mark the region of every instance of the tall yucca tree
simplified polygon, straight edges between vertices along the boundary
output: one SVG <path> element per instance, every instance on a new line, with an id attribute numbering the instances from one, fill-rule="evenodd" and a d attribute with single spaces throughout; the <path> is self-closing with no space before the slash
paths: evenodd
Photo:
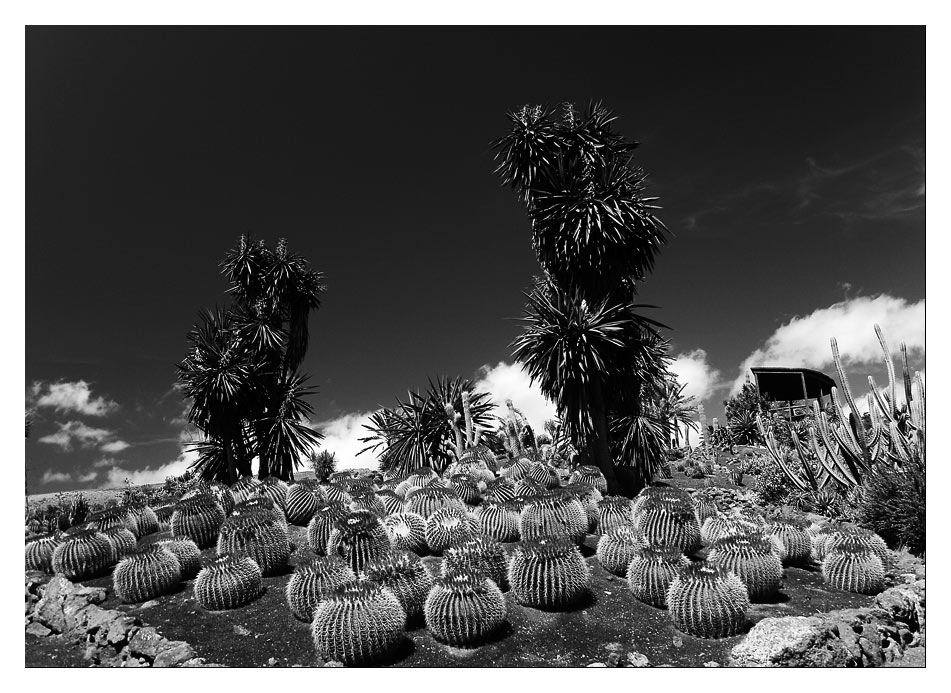
<path id="1" fill-rule="evenodd" d="M 669 422 L 672 432 L 672 443 L 674 447 L 680 447 L 680 428 L 681 424 L 686 429 L 698 430 L 699 426 L 695 420 L 698 414 L 697 401 L 696 396 L 684 396 L 685 384 L 680 384 L 675 376 L 665 380 L 663 395 L 660 400 L 659 405 L 662 413 Z"/>

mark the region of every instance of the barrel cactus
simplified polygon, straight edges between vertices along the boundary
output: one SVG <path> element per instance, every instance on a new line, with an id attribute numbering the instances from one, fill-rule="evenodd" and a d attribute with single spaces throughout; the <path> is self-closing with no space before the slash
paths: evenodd
<path id="1" fill-rule="evenodd" d="M 178 559 L 181 570 L 181 576 L 183 580 L 189 580 L 195 577 L 201 568 L 201 553 L 196 544 L 192 540 L 184 538 L 177 538 L 175 539 L 158 541 L 157 544 L 168 550 Z"/>
<path id="2" fill-rule="evenodd" d="M 506 478 L 503 477 L 487 483 L 483 497 L 487 500 L 502 502 L 510 500 L 518 495 L 515 484 Z"/>
<path id="3" fill-rule="evenodd" d="M 524 605 L 551 610 L 569 609 L 582 603 L 590 594 L 589 587 L 590 573 L 589 568 L 576 545 L 569 540 L 544 538 L 533 541 L 522 541 L 516 547 L 510 560 L 508 574 L 510 587 L 517 601 Z"/>
<path id="4" fill-rule="evenodd" d="M 171 532 L 171 517 L 175 508 L 175 503 L 164 505 L 154 508 L 160 532 Z"/>
<path id="5" fill-rule="evenodd" d="M 124 527 L 115 527 L 103 531 L 102 534 L 110 541 L 113 551 L 113 563 L 117 562 L 122 558 L 131 552 L 136 549 L 137 543 L 136 536 L 129 530 Z"/>
<path id="6" fill-rule="evenodd" d="M 127 506 L 135 524 L 136 529 L 134 533 L 138 537 L 144 537 L 156 533 L 160 531 L 158 519 L 153 509 L 146 504 L 142 503 Z"/>
<path id="7" fill-rule="evenodd" d="M 173 536 L 189 538 L 195 542 L 201 550 L 215 545 L 221 525 L 224 521 L 225 516 L 220 504 L 208 495 L 202 495 L 180 501 L 175 507 L 171 519 L 171 529 Z"/>
<path id="8" fill-rule="evenodd" d="M 727 571 L 735 573 L 746 586 L 748 595 L 751 601 L 758 601 L 776 594 L 782 585 L 783 572 L 781 560 L 774 550 L 772 542 L 762 535 L 742 535 L 723 538 L 714 543 L 706 561 L 711 565 L 719 567 Z"/>
<path id="9" fill-rule="evenodd" d="M 582 504 L 572 494 L 558 490 L 547 491 L 528 502 L 522 510 L 519 521 L 519 531 L 523 540 L 533 540 L 543 538 L 562 538 L 578 543 L 582 542 L 587 534 L 588 520 Z"/>
<path id="10" fill-rule="evenodd" d="M 403 500 L 392 491 L 386 490 L 381 490 L 376 493 L 376 497 L 381 501 L 383 511 L 381 515 L 383 517 L 403 512 L 404 505 Z"/>
<path id="11" fill-rule="evenodd" d="M 407 621 L 406 626 L 411 627 L 421 622 L 423 615 L 423 606 L 429 592 L 433 585 L 433 578 L 416 554 L 403 551 L 393 551 L 378 559 L 370 562 L 362 569 L 361 578 L 378 583 L 392 591 L 399 601 L 406 615 Z"/>
<path id="12" fill-rule="evenodd" d="M 450 479 L 450 488 L 457 496 L 461 501 L 467 505 L 477 505 L 481 499 L 481 495 L 478 484 L 473 478 L 465 474 L 455 474 Z"/>
<path id="13" fill-rule="evenodd" d="M 620 496 L 606 496 L 597 504 L 598 512 L 597 532 L 603 535 L 608 533 L 613 529 L 619 526 L 634 526 L 633 504 L 630 499 Z"/>
<path id="14" fill-rule="evenodd" d="M 106 536 L 94 529 L 83 529 L 69 532 L 62 537 L 63 541 L 54 549 L 51 564 L 54 573 L 61 573 L 72 582 L 103 576 L 114 563 L 114 554 L 112 544 Z"/>
<path id="15" fill-rule="evenodd" d="M 248 476 L 240 479 L 230 486 L 230 490 L 233 497 L 234 505 L 247 500 L 253 493 L 255 488 L 260 485 L 260 482 L 252 476 Z"/>
<path id="16" fill-rule="evenodd" d="M 636 599 L 647 604 L 660 608 L 667 608 L 667 592 L 674 578 L 685 568 L 689 566 L 690 562 L 678 547 L 666 546 L 641 546 L 628 565 L 626 575 L 629 588 Z"/>
<path id="17" fill-rule="evenodd" d="M 643 505 L 640 512 L 635 514 L 637 528 L 644 534 L 647 543 L 660 545 L 667 544 L 677 546 L 684 552 L 689 554 L 701 545 L 701 533 L 692 505 L 686 504 L 674 497 L 660 497 Z"/>
<path id="18" fill-rule="evenodd" d="M 401 512 L 385 517 L 382 521 L 384 529 L 388 536 L 393 550 L 409 551 L 418 555 L 423 555 L 429 550 L 426 541 L 426 520 L 414 513 Z"/>
<path id="19" fill-rule="evenodd" d="M 502 476 L 512 482 L 517 482 L 528 475 L 528 472 L 532 465 L 532 462 L 526 458 L 521 458 L 513 464 L 505 468 L 502 472 Z"/>
<path id="20" fill-rule="evenodd" d="M 447 576 L 451 571 L 458 569 L 473 572 L 478 572 L 489 578 L 503 591 L 508 589 L 508 558 L 503 547 L 498 541 L 486 536 L 481 536 L 450 546 L 444 553 L 444 558 L 441 569 L 443 576 Z"/>
<path id="21" fill-rule="evenodd" d="M 826 554 L 830 553 L 843 544 L 854 542 L 873 552 L 880 560 L 887 571 L 894 563 L 894 556 L 884 541 L 879 535 L 865 529 L 854 527 L 843 527 L 829 535 L 824 544 L 824 549 Z"/>
<path id="22" fill-rule="evenodd" d="M 385 508 L 381 500 L 377 497 L 375 493 L 367 490 L 361 490 L 351 493 L 351 502 L 349 508 L 351 511 L 364 510 L 371 512 L 378 517 L 383 517 L 386 513 Z"/>
<path id="23" fill-rule="evenodd" d="M 721 568 L 704 563 L 695 563 L 685 568 L 673 579 L 667 594 L 668 609 L 674 625 L 683 632 L 700 638 L 722 638 L 739 634 L 747 626 L 750 603 L 745 585 L 736 575 Z"/>
<path id="24" fill-rule="evenodd" d="M 579 467 L 569 476 L 569 484 L 580 483 L 584 483 L 590 485 L 603 494 L 607 494 L 607 483 L 606 479 L 601 471 L 598 467 L 589 465 L 584 465 Z"/>
<path id="25" fill-rule="evenodd" d="M 746 523 L 735 517 L 731 517 L 723 513 L 718 513 L 715 515 L 711 516 L 706 519 L 701 527 L 700 532 L 701 539 L 704 543 L 712 544 L 719 540 L 734 536 L 741 536 L 755 532 L 755 527 L 748 523 Z"/>
<path id="26" fill-rule="evenodd" d="M 327 541 L 327 554 L 340 556 L 348 563 L 357 575 L 367 563 L 382 557 L 392 549 L 389 538 L 379 519 L 370 511 L 361 510 L 348 513 L 338 520 Z"/>
<path id="27" fill-rule="evenodd" d="M 306 484 L 302 482 L 289 485 L 285 501 L 285 508 L 287 520 L 291 525 L 306 526 L 310 521 L 314 513 L 323 500 L 323 493 L 318 484 L 312 482 Z"/>
<path id="28" fill-rule="evenodd" d="M 217 555 L 236 554 L 245 554 L 253 558 L 260 568 L 263 576 L 272 576 L 280 573 L 287 565 L 290 554 L 290 548 L 286 528 L 267 510 L 252 510 L 230 516 L 222 525 L 217 544 Z"/>
<path id="29" fill-rule="evenodd" d="M 411 471 L 406 480 L 411 485 L 419 487 L 422 487 L 431 481 L 438 478 L 438 474 L 430 467 L 424 466 Z"/>
<path id="30" fill-rule="evenodd" d="M 630 563 L 644 543 L 643 535 L 632 525 L 619 525 L 605 534 L 602 534 L 597 544 L 596 553 L 600 565 L 607 571 L 618 576 L 624 576 Z"/>
<path id="31" fill-rule="evenodd" d="M 232 516 L 262 512 L 270 516 L 287 532 L 289 526 L 285 514 L 280 508 L 271 498 L 266 495 L 260 494 L 254 494 L 245 501 L 236 504 L 232 512 Z"/>
<path id="32" fill-rule="evenodd" d="M 288 605 L 295 617 L 308 623 L 312 622 L 315 610 L 319 602 L 333 590 L 355 580 L 356 576 L 351 567 L 338 556 L 314 556 L 301 561 L 296 567 L 285 589 L 285 594 Z"/>
<path id="33" fill-rule="evenodd" d="M 276 477 L 270 476 L 264 479 L 254 490 L 253 495 L 261 495 L 267 497 L 273 502 L 275 506 L 281 509 L 282 513 L 286 511 L 286 501 L 289 488 L 285 482 Z"/>
<path id="34" fill-rule="evenodd" d="M 406 496 L 404 506 L 405 510 L 419 515 L 428 520 L 435 511 L 443 508 L 452 507 L 465 511 L 465 505 L 454 492 L 447 488 L 428 486 L 411 492 Z"/>
<path id="35" fill-rule="evenodd" d="M 123 603 L 137 603 L 146 601 L 171 592 L 181 581 L 181 566 L 176 556 L 160 544 L 156 543 L 134 551 L 120 561 L 113 572 L 113 587 L 116 595 Z"/>
<path id="36" fill-rule="evenodd" d="M 257 563 L 250 556 L 225 554 L 216 558 L 199 572 L 194 584 L 194 593 L 197 601 L 205 609 L 218 611 L 238 608 L 256 599 L 264 590 L 261 570 Z"/>
<path id="37" fill-rule="evenodd" d="M 350 493 L 342 486 L 336 483 L 331 483 L 322 487 L 324 495 L 328 502 L 341 504 L 348 507 L 352 500 Z"/>
<path id="38" fill-rule="evenodd" d="M 598 504 L 603 498 L 602 494 L 591 485 L 582 483 L 572 483 L 563 487 L 565 493 L 570 493 L 580 501 L 588 518 L 588 529 L 589 533 L 596 531 L 599 518 L 599 509 Z"/>
<path id="39" fill-rule="evenodd" d="M 53 573 L 52 562 L 54 550 L 62 542 L 62 537 L 58 531 L 34 537 L 25 543 L 25 570 L 37 570 L 46 573 Z"/>
<path id="40" fill-rule="evenodd" d="M 436 580 L 425 602 L 425 620 L 428 629 L 435 639 L 456 647 L 472 647 L 484 643 L 500 631 L 506 619 L 506 605 L 504 597 L 498 586 L 481 572 L 455 568 Z"/>
<path id="41" fill-rule="evenodd" d="M 695 512 L 699 525 L 702 527 L 707 518 L 715 516 L 720 513 L 716 502 L 702 497 L 693 497 Z"/>
<path id="42" fill-rule="evenodd" d="M 475 509 L 474 514 L 479 523 L 480 530 L 485 536 L 490 537 L 500 542 L 513 542 L 518 541 L 520 537 L 518 524 L 520 513 L 511 507 L 508 502 L 485 501 Z"/>
<path id="43" fill-rule="evenodd" d="M 634 500 L 632 510 L 636 522 L 646 509 L 659 503 L 668 507 L 676 507 L 681 510 L 695 512 L 693 500 L 689 494 L 679 488 L 663 485 L 645 486 Z"/>
<path id="44" fill-rule="evenodd" d="M 137 524 L 128 507 L 126 506 L 118 506 L 88 515 L 86 522 L 86 527 L 90 529 L 95 529 L 100 532 L 110 529 L 122 527 L 130 531 L 138 537 L 137 533 Z"/>
<path id="45" fill-rule="evenodd" d="M 313 514 L 307 528 L 308 545 L 318 554 L 327 555 L 327 543 L 331 533 L 339 520 L 347 514 L 348 510 L 343 504 L 327 502 L 319 505 Z"/>
<path id="46" fill-rule="evenodd" d="M 312 624 L 312 636 L 317 654 L 328 660 L 338 661 L 349 666 L 376 664 L 386 660 L 395 654 L 403 641 L 406 615 L 396 596 L 388 589 L 377 583 L 365 580 L 357 580 L 331 591 L 317 606 Z"/>
<path id="47" fill-rule="evenodd" d="M 885 570 L 881 560 L 866 544 L 853 538 L 841 541 L 832 549 L 828 551 L 822 563 L 822 571 L 825 582 L 838 590 L 870 595 L 876 594 L 884 589 Z"/>
<path id="48" fill-rule="evenodd" d="M 476 531 L 467 512 L 456 507 L 446 507 L 435 511 L 426 522 L 425 536 L 427 545 L 430 551 L 435 554 L 440 554 L 451 545 L 474 538 L 476 535 Z"/>
<path id="49" fill-rule="evenodd" d="M 778 539 L 779 556 L 783 563 L 789 565 L 801 565 L 809 562 L 811 551 L 811 539 L 804 528 L 794 523 L 777 521 L 767 525 L 764 530 L 765 536 Z"/>
<path id="50" fill-rule="evenodd" d="M 549 489 L 543 484 L 538 482 L 530 477 L 526 476 L 515 483 L 515 490 L 517 495 L 522 496 L 536 496 L 544 493 Z"/>
<path id="51" fill-rule="evenodd" d="M 557 474 L 554 468 L 544 463 L 535 463 L 528 470 L 527 476 L 540 484 L 546 489 L 551 489 L 559 487 L 561 485 Z"/>

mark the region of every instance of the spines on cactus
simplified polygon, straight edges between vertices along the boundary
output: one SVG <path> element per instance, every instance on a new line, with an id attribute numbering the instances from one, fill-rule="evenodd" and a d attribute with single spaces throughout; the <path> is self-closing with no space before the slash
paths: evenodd
<path id="1" fill-rule="evenodd" d="M 674 578 L 685 568 L 689 566 L 690 562 L 678 547 L 666 546 L 641 546 L 628 565 L 626 575 L 629 588 L 634 596 L 640 601 L 659 608 L 667 608 L 667 592 Z"/>
<path id="2" fill-rule="evenodd" d="M 513 499 L 518 495 L 515 484 L 508 479 L 503 477 L 487 483 L 484 495 L 484 499 L 499 502 L 504 502 Z"/>
<path id="3" fill-rule="evenodd" d="M 89 579 L 101 576 L 114 564 L 114 556 L 112 544 L 105 535 L 94 529 L 71 531 L 63 536 L 63 542 L 54 548 L 51 564 L 54 573 L 62 574 L 71 581 Z"/>
<path id="4" fill-rule="evenodd" d="M 701 539 L 704 543 L 712 544 L 719 540 L 734 536 L 741 536 L 755 532 L 755 527 L 736 518 L 728 516 L 722 513 L 719 513 L 706 519 L 703 524 L 700 531 Z"/>
<path id="5" fill-rule="evenodd" d="M 390 541 L 393 550 L 409 551 L 418 555 L 423 555 L 429 550 L 426 541 L 426 521 L 420 516 L 414 513 L 399 512 L 382 519 L 382 523 Z"/>
<path id="6" fill-rule="evenodd" d="M 483 534 L 500 542 L 514 542 L 520 539 L 519 527 L 519 512 L 510 507 L 506 502 L 485 501 L 476 508 L 474 513 L 479 523 L 480 529 Z"/>
<path id="7" fill-rule="evenodd" d="M 124 527 L 115 527 L 103 531 L 102 534 L 109 540 L 113 550 L 113 563 L 115 563 L 135 549 L 137 545 L 136 536 L 129 530 Z"/>
<path id="8" fill-rule="evenodd" d="M 267 510 L 250 510 L 231 516 L 222 524 L 216 549 L 219 555 L 244 553 L 254 559 L 260 568 L 263 576 L 270 576 L 280 573 L 288 563 L 290 548 L 286 528 Z"/>
<path id="9" fill-rule="evenodd" d="M 253 493 L 255 488 L 260 485 L 259 481 L 253 477 L 249 476 L 240 479 L 230 486 L 230 490 L 233 497 L 234 504 L 240 503 L 248 499 Z"/>
<path id="10" fill-rule="evenodd" d="M 351 493 L 350 511 L 365 510 L 371 512 L 378 517 L 382 517 L 386 514 L 386 510 L 382 502 L 374 492 L 361 490 Z"/>
<path id="11" fill-rule="evenodd" d="M 620 526 L 634 526 L 633 502 L 629 499 L 621 496 L 606 496 L 597 504 L 598 514 L 597 530 L 599 534 L 607 534 L 613 529 Z"/>
<path id="12" fill-rule="evenodd" d="M 535 463 L 528 470 L 527 476 L 543 486 L 543 488 L 548 489 L 556 488 L 560 486 L 560 482 L 557 474 L 552 467 L 544 463 Z"/>
<path id="13" fill-rule="evenodd" d="M 515 490 L 518 496 L 538 496 L 545 493 L 548 489 L 545 485 L 538 482 L 530 477 L 526 476 L 515 483 Z"/>
<path id="14" fill-rule="evenodd" d="M 777 521 L 769 524 L 765 527 L 764 532 L 767 537 L 772 537 L 778 541 L 779 557 L 785 565 L 802 565 L 809 562 L 811 553 L 811 538 L 804 528 L 789 522 L 781 522 Z"/>
<path id="15" fill-rule="evenodd" d="M 470 476 L 463 474 L 456 474 L 450 478 L 450 488 L 464 504 L 472 506 L 478 504 L 481 499 L 481 494 L 477 482 L 473 480 Z"/>
<path id="16" fill-rule="evenodd" d="M 453 570 L 458 569 L 481 573 L 493 581 L 503 591 L 508 589 L 508 559 L 503 546 L 497 541 L 485 535 L 450 546 L 445 552 L 441 568 L 443 577 Z"/>
<path id="17" fill-rule="evenodd" d="M 156 543 L 175 555 L 179 562 L 181 569 L 181 576 L 183 580 L 189 580 L 196 576 L 201 568 L 201 553 L 195 542 L 186 538 L 175 538 L 177 539 L 163 540 Z"/>
<path id="18" fill-rule="evenodd" d="M 307 537 L 308 545 L 319 555 L 327 555 L 327 543 L 331 533 L 339 520 L 347 514 L 347 507 L 340 503 L 329 502 L 318 505 L 307 527 Z"/>
<path id="19" fill-rule="evenodd" d="M 349 564 L 355 573 L 359 574 L 365 565 L 386 555 L 391 550 L 391 544 L 388 536 L 378 517 L 369 511 L 355 511 L 347 514 L 338 520 L 327 542 L 327 555 L 339 555 Z"/>
<path id="20" fill-rule="evenodd" d="M 254 495 L 263 495 L 270 499 L 283 513 L 286 509 L 286 501 L 288 490 L 288 485 L 283 481 L 278 478 L 269 476 L 263 480 L 254 490 Z"/>
<path id="21" fill-rule="evenodd" d="M 57 531 L 35 537 L 25 543 L 25 562 L 26 570 L 37 570 L 48 574 L 53 572 L 52 563 L 53 555 L 56 548 L 62 541 L 62 537 Z"/>
<path id="22" fill-rule="evenodd" d="M 194 593 L 199 605 L 208 610 L 226 610 L 240 607 L 256 599 L 263 591 L 262 573 L 257 563 L 251 557 L 244 555 L 225 555 L 216 557 L 209 565 L 202 568 L 195 580 Z"/>
<path id="23" fill-rule="evenodd" d="M 297 483 L 289 486 L 286 497 L 285 506 L 287 519 L 290 524 L 301 526 L 306 526 L 309 522 L 317 508 L 323 500 L 323 493 L 318 485 Z"/>
<path id="24" fill-rule="evenodd" d="M 590 594 L 590 573 L 589 568 L 575 543 L 562 539 L 543 539 L 535 541 L 522 541 L 516 547 L 510 560 L 508 574 L 510 587 L 517 601 L 522 604 L 538 608 L 553 610 L 569 609 L 582 603 Z"/>
<path id="25" fill-rule="evenodd" d="M 606 479 L 601 471 L 598 467 L 590 465 L 579 466 L 569 477 L 569 483 L 584 483 L 590 485 L 603 494 L 607 494 L 607 483 Z"/>
<path id="26" fill-rule="evenodd" d="M 101 532 L 113 528 L 123 527 L 137 536 L 137 524 L 128 507 L 126 506 L 117 506 L 87 516 L 86 527 L 91 529 L 95 529 Z"/>
<path id="27" fill-rule="evenodd" d="M 334 483 L 330 483 L 322 487 L 324 495 L 328 502 L 341 504 L 348 507 L 352 500 L 350 493 L 345 488 L 338 484 Z"/>
<path id="28" fill-rule="evenodd" d="M 714 543 L 706 561 L 710 564 L 736 574 L 746 586 L 748 595 L 751 601 L 758 601 L 776 594 L 782 586 L 783 571 L 781 560 L 775 552 L 773 542 L 761 535 L 743 535 L 723 538 Z"/>
<path id="29" fill-rule="evenodd" d="M 171 532 L 171 518 L 175 508 L 175 503 L 164 505 L 154 508 L 159 527 L 159 531 L 164 532 Z"/>
<path id="30" fill-rule="evenodd" d="M 597 544 L 596 553 L 599 562 L 605 570 L 615 575 L 624 576 L 630 563 L 644 544 L 643 536 L 633 525 L 618 525 L 605 534 L 602 534 Z"/>
<path id="31" fill-rule="evenodd" d="M 684 510 L 689 509 L 694 512 L 693 500 L 688 493 L 678 488 L 664 485 L 646 486 L 634 500 L 632 510 L 636 521 L 646 509 L 659 503 L 664 505 L 677 507 Z"/>
<path id="32" fill-rule="evenodd" d="M 425 602 L 425 621 L 434 638 L 455 647 L 473 647 L 484 643 L 498 633 L 504 624 L 506 616 L 506 605 L 504 597 L 497 584 L 480 572 L 458 568 L 454 568 L 436 580 Z"/>
<path id="33" fill-rule="evenodd" d="M 425 533 L 427 546 L 432 553 L 439 555 L 453 544 L 471 539 L 476 536 L 476 532 L 466 511 L 452 506 L 448 506 L 435 511 L 426 521 Z"/>
<path id="34" fill-rule="evenodd" d="M 285 514 L 280 508 L 268 495 L 257 494 L 252 496 L 247 500 L 235 505 L 232 515 L 233 516 L 262 512 L 270 516 L 284 529 L 285 533 L 288 531 L 288 523 Z"/>
<path id="35" fill-rule="evenodd" d="M 192 539 L 202 550 L 215 545 L 220 528 L 225 518 L 224 513 L 220 505 L 213 497 L 206 495 L 202 495 L 180 501 L 175 507 L 171 519 L 171 529 L 173 536 Z"/>
<path id="36" fill-rule="evenodd" d="M 526 458 L 522 458 L 503 470 L 502 475 L 511 482 L 517 482 L 526 476 L 532 464 L 531 461 Z"/>
<path id="37" fill-rule="evenodd" d="M 877 534 L 861 528 L 842 527 L 829 535 L 824 544 L 824 549 L 826 554 L 835 550 L 841 545 L 854 542 L 873 552 L 880 560 L 887 571 L 894 562 L 894 556 L 882 538 Z"/>
<path id="38" fill-rule="evenodd" d="M 563 491 L 573 494 L 582 504 L 588 518 L 588 533 L 596 531 L 599 518 L 599 509 L 598 504 L 603 498 L 602 494 L 591 485 L 582 483 L 573 483 L 565 486 Z"/>
<path id="39" fill-rule="evenodd" d="M 408 627 L 412 627 L 423 619 L 423 606 L 429 592 L 433 585 L 433 578 L 416 554 L 403 551 L 393 551 L 380 558 L 367 564 L 361 574 L 361 578 L 375 582 L 391 590 L 398 599 L 406 614 Z"/>
<path id="40" fill-rule="evenodd" d="M 285 595 L 289 608 L 295 617 L 308 623 L 312 622 L 315 610 L 320 601 L 333 590 L 355 580 L 356 576 L 351 567 L 338 556 L 316 556 L 303 560 L 298 564 L 285 589 Z"/>
<path id="41" fill-rule="evenodd" d="M 750 603 L 746 587 L 738 576 L 723 569 L 703 563 L 696 563 L 685 568 L 673 579 L 667 594 L 668 609 L 674 625 L 683 632 L 700 638 L 722 638 L 739 634 L 747 626 Z"/>
<path id="42" fill-rule="evenodd" d="M 686 504 L 674 497 L 661 497 L 643 504 L 639 512 L 635 512 L 636 526 L 644 535 L 647 543 L 660 545 L 667 544 L 677 546 L 684 552 L 689 554 L 701 545 L 701 534 L 692 505 Z"/>
<path id="43" fill-rule="evenodd" d="M 437 510 L 448 507 L 454 507 L 465 512 L 465 505 L 459 498 L 455 492 L 449 489 L 435 486 L 427 486 L 411 492 L 406 496 L 404 506 L 405 510 L 419 515 L 428 520 L 431 515 Z"/>
<path id="44" fill-rule="evenodd" d="M 587 534 L 588 518 L 581 503 L 570 492 L 556 491 L 552 490 L 529 500 L 521 512 L 519 523 L 519 531 L 523 540 L 533 540 L 543 538 L 563 538 L 576 543 L 582 542 Z"/>
<path id="45" fill-rule="evenodd" d="M 885 569 L 880 558 L 864 543 L 853 538 L 840 542 L 826 554 L 822 564 L 822 571 L 825 582 L 838 590 L 870 595 L 876 594 L 884 588 Z"/>
<path id="46" fill-rule="evenodd" d="M 176 556 L 160 544 L 156 543 L 134 551 L 120 561 L 113 572 L 113 586 L 117 597 L 124 603 L 137 603 L 147 601 L 170 592 L 181 582 L 181 566 Z"/>
<path id="47" fill-rule="evenodd" d="M 138 537 L 143 537 L 159 532 L 159 526 L 158 519 L 153 509 L 145 504 L 135 504 L 127 506 L 136 528 L 134 534 Z"/>
<path id="48" fill-rule="evenodd" d="M 382 517 L 400 513 L 403 512 L 404 504 L 403 500 L 392 491 L 384 490 L 376 492 L 376 497 L 380 500 L 383 510 Z"/>
<path id="49" fill-rule="evenodd" d="M 695 496 L 693 500 L 695 508 L 695 513 L 701 529 L 707 518 L 715 516 L 720 513 L 716 502 L 705 498 Z"/>

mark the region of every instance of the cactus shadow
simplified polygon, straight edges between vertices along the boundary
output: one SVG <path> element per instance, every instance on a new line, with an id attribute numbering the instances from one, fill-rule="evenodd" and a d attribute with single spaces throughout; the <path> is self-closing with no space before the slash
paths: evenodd
<path id="1" fill-rule="evenodd" d="M 413 655 L 416 650 L 416 645 L 412 638 L 404 635 L 399 645 L 393 653 L 385 659 L 380 662 L 381 665 L 392 665 L 399 664 Z"/>
<path id="2" fill-rule="evenodd" d="M 589 546 L 586 544 L 580 544 L 579 549 L 582 557 L 586 559 L 596 555 L 596 548 Z"/>
<path id="3" fill-rule="evenodd" d="M 790 598 L 787 594 L 781 591 L 768 595 L 758 596 L 755 600 L 750 600 L 754 604 L 780 604 L 789 602 Z"/>

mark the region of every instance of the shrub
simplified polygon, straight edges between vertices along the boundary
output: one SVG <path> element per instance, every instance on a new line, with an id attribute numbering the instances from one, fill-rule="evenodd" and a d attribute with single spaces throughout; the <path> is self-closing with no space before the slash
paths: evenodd
<path id="1" fill-rule="evenodd" d="M 244 555 L 224 555 L 216 558 L 199 572 L 194 585 L 194 593 L 199 605 L 208 610 L 225 610 L 240 607 L 254 600 L 264 591 L 261 569 L 253 559 Z"/>
<path id="2" fill-rule="evenodd" d="M 667 594 L 668 609 L 674 625 L 680 630 L 688 634 L 704 638 L 722 638 L 739 634 L 747 624 L 750 605 L 747 589 L 738 576 L 723 569 L 698 562 L 685 568 L 673 579 Z"/>
<path id="3" fill-rule="evenodd" d="M 424 610 L 427 627 L 435 639 L 457 647 L 471 647 L 485 642 L 500 630 L 505 621 L 506 613 L 505 600 L 499 587 L 482 573 L 463 569 L 455 568 L 436 581 L 425 602 Z"/>
<path id="4" fill-rule="evenodd" d="M 325 450 L 318 452 L 312 452 L 309 461 L 309 465 L 313 471 L 317 480 L 323 482 L 336 470 L 336 462 L 335 453 Z"/>
<path id="5" fill-rule="evenodd" d="M 348 666 L 365 665 L 381 662 L 393 655 L 403 639 L 406 615 L 396 596 L 388 589 L 374 582 L 363 580 L 357 580 L 333 590 L 318 605 L 315 612 L 311 631 L 317 654 L 327 660 L 338 661 Z"/>
<path id="6" fill-rule="evenodd" d="M 343 560 L 336 556 L 309 557 L 298 564 L 285 589 L 285 595 L 289 608 L 296 618 L 311 623 L 317 606 L 331 591 L 356 579 L 355 573 Z"/>
<path id="7" fill-rule="evenodd" d="M 913 555 L 922 556 L 925 551 L 926 522 L 925 509 L 925 473 L 924 464 L 914 460 L 900 469 L 894 469 L 881 465 L 863 479 L 857 510 L 857 521 L 863 526 L 877 533 L 894 549 L 907 548 Z"/>
<path id="8" fill-rule="evenodd" d="M 769 460 L 763 462 L 760 473 L 756 478 L 754 487 L 757 501 L 760 505 L 781 505 L 790 497 L 791 486 L 789 481 L 780 467 L 775 461 Z"/>
<path id="9" fill-rule="evenodd" d="M 173 553 L 159 544 L 153 544 L 134 551 L 120 561 L 113 573 L 113 585 L 116 596 L 124 603 L 137 603 L 146 601 L 170 592 L 181 582 L 181 565 Z"/>

